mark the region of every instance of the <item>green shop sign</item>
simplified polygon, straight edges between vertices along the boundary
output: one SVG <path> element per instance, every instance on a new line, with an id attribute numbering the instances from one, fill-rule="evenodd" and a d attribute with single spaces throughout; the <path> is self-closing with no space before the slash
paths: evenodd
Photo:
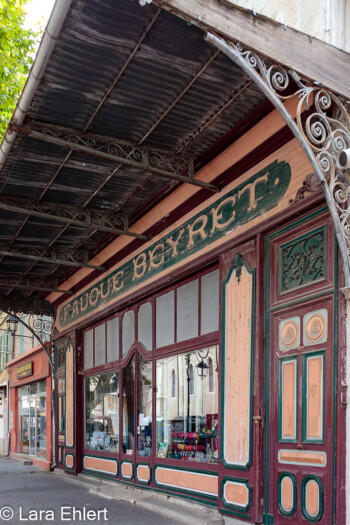
<path id="1" fill-rule="evenodd" d="M 290 183 L 291 171 L 288 162 L 274 162 L 225 195 L 164 237 L 159 240 L 96 283 L 87 290 L 61 307 L 59 313 L 59 322 L 62 328 L 67 326 L 93 311 L 97 308 L 131 289 L 135 286 L 158 274 L 204 248 L 234 229 L 275 207 L 284 195 Z"/>

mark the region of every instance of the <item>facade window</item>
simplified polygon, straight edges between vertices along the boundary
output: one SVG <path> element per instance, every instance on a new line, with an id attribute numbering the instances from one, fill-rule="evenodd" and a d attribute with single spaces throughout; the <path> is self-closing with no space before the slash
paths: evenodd
<path id="1" fill-rule="evenodd" d="M 174 398 L 176 397 L 176 376 L 174 368 L 171 373 L 171 397 Z"/>
<path id="2" fill-rule="evenodd" d="M 119 396 L 119 375 L 118 371 L 114 371 L 85 378 L 85 448 L 92 450 L 101 450 L 115 452 L 119 452 L 119 404 L 118 400 Z"/>
<path id="3" fill-rule="evenodd" d="M 217 463 L 218 457 L 218 401 L 217 396 L 209 395 L 209 385 L 208 381 L 196 374 L 196 363 L 198 359 L 196 352 L 181 354 L 156 360 L 156 379 L 157 383 L 156 406 L 157 421 L 156 452 L 157 457 L 166 458 L 192 460 L 209 463 Z M 208 351 L 213 361 L 216 354 L 216 346 L 211 346 Z M 173 382 L 174 376 L 176 385 L 175 396 L 172 396 Z M 171 374 L 177 370 L 177 374 Z"/>
<path id="4" fill-rule="evenodd" d="M 214 381 L 213 364 L 213 360 L 210 358 L 209 358 L 208 362 L 209 386 L 209 392 L 214 392 Z"/>
<path id="5" fill-rule="evenodd" d="M 46 382 L 42 381 L 18 388 L 18 399 L 19 447 L 19 452 L 41 458 L 46 458 Z"/>
<path id="6" fill-rule="evenodd" d="M 9 362 L 11 358 L 12 346 L 12 340 L 11 333 L 10 333 L 6 331 L 2 333 L 0 333 L 0 372 L 4 371 L 8 362 Z"/>

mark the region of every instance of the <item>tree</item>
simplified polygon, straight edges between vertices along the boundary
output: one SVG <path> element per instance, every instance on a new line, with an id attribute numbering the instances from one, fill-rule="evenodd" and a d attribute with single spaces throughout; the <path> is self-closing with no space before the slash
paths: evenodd
<path id="1" fill-rule="evenodd" d="M 9 121 L 12 115 L 30 69 L 34 56 L 35 48 L 39 34 L 32 29 L 25 29 L 23 26 L 26 14 L 23 6 L 27 0 L 0 0 L 0 143 L 4 135 Z"/>

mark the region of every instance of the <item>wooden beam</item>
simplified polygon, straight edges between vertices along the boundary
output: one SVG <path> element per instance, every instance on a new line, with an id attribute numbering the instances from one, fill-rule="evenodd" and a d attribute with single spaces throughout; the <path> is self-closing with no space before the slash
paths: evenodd
<path id="1" fill-rule="evenodd" d="M 209 30 L 235 42 L 239 42 L 249 49 L 254 50 L 269 58 L 273 62 L 280 63 L 298 72 L 300 76 L 319 83 L 341 95 L 350 98 L 350 54 L 346 52 L 310 36 L 261 16 L 255 15 L 250 11 L 244 10 L 235 6 L 223 4 L 218 0 L 153 0 L 153 3 L 173 13 L 205 30 Z"/>

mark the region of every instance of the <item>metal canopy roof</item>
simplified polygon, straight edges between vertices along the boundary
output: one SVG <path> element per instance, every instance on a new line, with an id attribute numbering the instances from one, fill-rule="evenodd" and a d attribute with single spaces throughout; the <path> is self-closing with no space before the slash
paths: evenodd
<path id="1" fill-rule="evenodd" d="M 150 5 L 141 8 L 137 0 L 73 0 L 45 71 L 22 125 L 12 126 L 18 134 L 0 172 L 0 308 L 31 309 L 25 304 L 28 298 L 45 297 L 44 290 L 59 289 L 59 283 L 79 265 L 89 266 L 89 258 L 116 235 L 127 234 L 136 216 L 157 196 L 179 182 L 181 177 L 193 184 L 191 163 L 198 167 L 202 156 L 230 130 L 262 103 L 264 97 L 242 72 L 227 58 L 205 42 L 201 30 L 167 12 Z M 156 175 L 156 166 L 165 173 Z"/>

